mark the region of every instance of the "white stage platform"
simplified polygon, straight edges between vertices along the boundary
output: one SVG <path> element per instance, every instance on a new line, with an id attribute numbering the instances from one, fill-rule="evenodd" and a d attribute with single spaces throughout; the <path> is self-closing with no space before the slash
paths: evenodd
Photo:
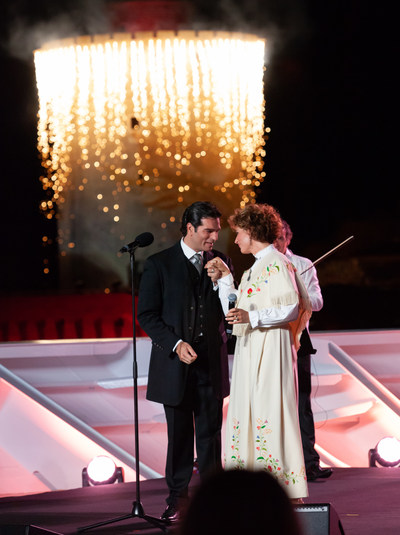
<path id="1" fill-rule="evenodd" d="M 81 487 L 81 472 L 93 456 L 103 453 L 113 456 L 118 466 L 124 466 L 126 481 L 135 481 L 133 409 L 133 353 L 131 339 L 104 339 L 60 341 L 15 342 L 0 344 L 0 495 L 7 496 Z M 384 436 L 395 436 L 400 439 L 400 330 L 379 331 L 350 331 L 313 333 L 311 337 L 318 353 L 313 357 L 313 409 L 316 423 L 317 445 L 323 464 L 341 467 L 368 467 L 368 452 Z M 162 406 L 145 399 L 151 341 L 141 337 L 137 341 L 141 477 L 146 478 L 163 477 L 166 451 L 166 426 Z"/>

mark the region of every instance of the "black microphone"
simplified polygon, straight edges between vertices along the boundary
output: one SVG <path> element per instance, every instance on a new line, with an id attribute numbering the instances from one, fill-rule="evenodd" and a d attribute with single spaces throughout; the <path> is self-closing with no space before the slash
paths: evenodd
<path id="1" fill-rule="evenodd" d="M 145 247 L 149 245 L 154 241 L 154 237 L 152 233 L 148 232 L 144 232 L 136 237 L 134 241 L 128 244 L 123 246 L 119 251 L 120 253 L 129 252 L 138 247 Z"/>
<path id="2" fill-rule="evenodd" d="M 229 300 L 228 310 L 235 308 L 237 297 L 235 294 L 232 293 L 228 295 L 228 302 Z M 231 338 L 232 334 L 233 326 L 229 324 L 228 324 L 226 331 L 228 338 Z"/>

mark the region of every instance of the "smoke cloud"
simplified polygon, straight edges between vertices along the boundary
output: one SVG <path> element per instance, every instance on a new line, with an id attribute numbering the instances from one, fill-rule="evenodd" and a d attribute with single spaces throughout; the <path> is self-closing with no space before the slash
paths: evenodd
<path id="1" fill-rule="evenodd" d="M 31 60 L 33 51 L 49 41 L 73 36 L 111 32 L 111 26 L 108 11 L 113 2 L 105 0 L 34 0 L 14 0 L 6 4 L 1 31 L 2 45 L 10 55 L 25 60 Z M 304 2 L 297 0 L 188 0 L 192 20 L 187 23 L 194 30 L 220 30 L 253 33 L 267 40 L 267 64 L 273 55 L 280 53 L 300 39 L 305 38 L 309 32 L 309 22 Z"/>
<path id="2" fill-rule="evenodd" d="M 299 0 L 216 0 L 198 0 L 194 3 L 195 9 L 195 21 L 196 29 L 210 29 L 236 31 L 254 33 L 267 41 L 266 61 L 268 64 L 272 56 L 279 54 L 300 40 L 308 38 L 311 31 L 311 26 L 304 3 Z"/>
<path id="3" fill-rule="evenodd" d="M 52 2 L 42 0 L 34 3 L 18 0 L 8 7 L 6 31 L 3 33 L 2 46 L 10 56 L 25 60 L 30 60 L 34 50 L 41 47 L 44 43 L 54 40 L 81 35 L 100 33 L 106 33 L 110 31 L 110 25 L 107 14 L 105 0 L 75 0 Z"/>

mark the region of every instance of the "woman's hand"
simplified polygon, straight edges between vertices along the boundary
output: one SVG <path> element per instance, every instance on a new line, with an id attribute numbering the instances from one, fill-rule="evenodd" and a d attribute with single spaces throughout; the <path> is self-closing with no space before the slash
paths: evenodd
<path id="1" fill-rule="evenodd" d="M 225 319 L 230 324 L 250 323 L 249 322 L 249 316 L 248 311 L 241 309 L 235 308 L 231 308 L 228 312 Z"/>

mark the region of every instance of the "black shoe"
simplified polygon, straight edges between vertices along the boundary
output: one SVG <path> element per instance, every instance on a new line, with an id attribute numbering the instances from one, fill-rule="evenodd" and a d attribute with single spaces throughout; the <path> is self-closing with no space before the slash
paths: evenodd
<path id="1" fill-rule="evenodd" d="M 308 470 L 307 471 L 307 480 L 310 481 L 314 481 L 317 479 L 324 479 L 328 478 L 332 475 L 333 471 L 332 468 L 321 468 L 319 465 Z"/>
<path id="2" fill-rule="evenodd" d="M 161 516 L 161 520 L 163 520 L 170 524 L 178 522 L 180 518 L 179 512 L 176 506 L 172 505 L 168 505 L 165 510 Z"/>

